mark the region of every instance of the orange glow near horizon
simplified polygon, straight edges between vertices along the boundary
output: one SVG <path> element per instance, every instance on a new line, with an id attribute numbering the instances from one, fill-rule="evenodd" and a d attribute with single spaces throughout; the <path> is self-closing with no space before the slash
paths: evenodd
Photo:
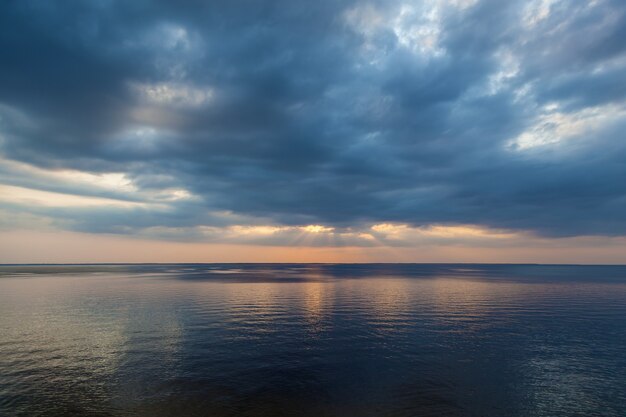
<path id="1" fill-rule="evenodd" d="M 559 239 L 519 238 L 507 240 L 507 245 L 482 245 L 465 246 L 457 244 L 435 244 L 407 247 L 381 246 L 286 246 L 162 241 L 115 235 L 81 233 L 58 231 L 2 231 L 0 235 L 0 263 L 129 263 L 226 262 L 265 262 L 288 263 L 309 262 L 332 263 L 387 262 L 508 263 L 592 263 L 626 264 L 626 239 L 593 237 Z"/>

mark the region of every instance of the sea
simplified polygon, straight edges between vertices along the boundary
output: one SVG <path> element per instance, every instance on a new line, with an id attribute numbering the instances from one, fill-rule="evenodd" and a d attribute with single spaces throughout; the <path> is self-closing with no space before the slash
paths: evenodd
<path id="1" fill-rule="evenodd" d="M 626 416 L 626 266 L 450 264 L 109 264 L 101 265 L 0 265 L 0 416 L 272 416 L 357 416 L 478 416 L 483 417 Z"/>

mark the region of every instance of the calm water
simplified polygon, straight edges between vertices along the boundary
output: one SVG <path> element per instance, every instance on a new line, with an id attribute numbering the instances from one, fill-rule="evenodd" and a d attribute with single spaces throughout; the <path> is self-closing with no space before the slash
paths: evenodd
<path id="1" fill-rule="evenodd" d="M 0 266 L 0 415 L 6 416 L 374 416 L 626 416 L 626 267 L 451 265 L 108 265 L 100 266 Z"/>

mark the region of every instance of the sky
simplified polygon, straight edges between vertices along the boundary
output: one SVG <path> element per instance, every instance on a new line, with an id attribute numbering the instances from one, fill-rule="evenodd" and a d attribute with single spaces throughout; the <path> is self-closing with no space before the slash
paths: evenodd
<path id="1" fill-rule="evenodd" d="M 622 0 L 469 0 L 374 1 L 302 0 L 224 1 L 11 0 L 0 2 L 0 263 L 39 262 L 477 262 L 626 263 L 626 3 Z"/>

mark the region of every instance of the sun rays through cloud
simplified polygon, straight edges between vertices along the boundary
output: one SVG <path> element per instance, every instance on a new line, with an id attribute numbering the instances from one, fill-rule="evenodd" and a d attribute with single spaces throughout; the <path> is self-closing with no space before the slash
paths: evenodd
<path id="1" fill-rule="evenodd" d="M 75 4 L 27 0 L 0 5 L 0 234 L 53 232 L 90 236 L 107 235 L 173 244 L 215 244 L 278 249 L 287 247 L 336 250 L 336 254 L 375 248 L 391 260 L 408 248 L 417 253 L 464 248 L 479 260 L 488 259 L 493 248 L 535 248 L 538 260 L 547 251 L 559 259 L 562 245 L 591 249 L 597 244 L 618 251 L 626 234 L 626 138 L 626 3 L 615 0 L 479 0 L 275 2 L 269 9 L 261 3 L 186 3 L 180 6 L 158 0 L 138 3 L 115 1 Z"/>

